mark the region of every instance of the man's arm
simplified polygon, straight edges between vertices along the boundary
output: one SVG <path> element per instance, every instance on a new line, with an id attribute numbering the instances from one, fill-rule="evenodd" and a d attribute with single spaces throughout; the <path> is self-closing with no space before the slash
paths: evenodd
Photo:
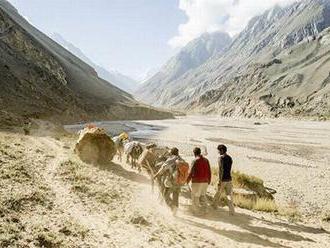
<path id="1" fill-rule="evenodd" d="M 166 160 L 159 171 L 155 174 L 154 178 L 155 178 L 163 174 L 164 174 L 164 172 L 170 168 L 172 163 L 173 163 L 173 159 L 170 158 Z"/>
<path id="2" fill-rule="evenodd" d="M 194 170 L 196 162 L 196 160 L 194 160 L 193 159 L 192 164 L 191 170 L 187 179 L 187 184 L 189 184 L 192 178 L 192 177 Z"/>
<path id="3" fill-rule="evenodd" d="M 165 166 L 162 166 L 160 170 L 154 175 L 154 178 L 156 178 L 161 175 L 165 172 L 166 168 Z"/>
<path id="4" fill-rule="evenodd" d="M 212 173 L 209 161 L 208 159 L 207 161 L 209 173 L 208 184 L 212 183 L 211 182 Z"/>
<path id="5" fill-rule="evenodd" d="M 218 160 L 219 174 L 219 182 L 222 182 L 223 176 L 223 158 L 220 156 Z"/>

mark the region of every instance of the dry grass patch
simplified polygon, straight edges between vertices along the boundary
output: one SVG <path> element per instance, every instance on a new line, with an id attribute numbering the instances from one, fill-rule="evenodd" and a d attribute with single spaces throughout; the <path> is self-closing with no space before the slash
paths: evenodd
<path id="1" fill-rule="evenodd" d="M 234 198 L 233 200 L 235 205 L 241 208 L 247 209 L 249 210 L 253 210 L 265 212 L 270 212 L 274 213 L 278 212 L 279 207 L 277 205 L 274 200 L 263 198 L 257 198 L 253 199 L 239 194 L 234 194 Z"/>
<path id="2" fill-rule="evenodd" d="M 106 204 L 110 204 L 120 197 L 121 194 L 114 188 L 109 188 L 104 182 L 108 179 L 105 174 L 106 172 L 101 170 L 94 166 L 89 164 L 84 163 L 74 156 L 71 159 L 66 161 L 61 164 L 59 172 L 63 179 L 69 182 L 71 186 L 72 191 L 76 193 L 81 198 L 85 197 L 93 199 L 100 203 Z M 120 189 L 123 191 L 125 189 Z"/>
<path id="3" fill-rule="evenodd" d="M 232 172 L 232 176 L 234 191 L 234 198 L 233 200 L 235 205 L 241 208 L 265 212 L 274 212 L 272 213 L 278 212 L 279 208 L 275 202 L 272 195 L 268 192 L 264 185 L 264 181 L 258 177 L 252 176 L 236 171 Z M 214 185 L 218 183 L 218 173 L 217 169 L 212 171 L 213 177 L 212 182 Z M 246 190 L 246 193 L 238 192 L 237 193 L 237 189 L 242 189 Z M 223 204 L 225 204 L 226 198 L 224 197 L 222 198 Z"/>
<path id="4" fill-rule="evenodd" d="M 238 187 L 248 189 L 257 191 L 259 189 L 264 187 L 264 182 L 260 178 L 253 176 L 248 175 L 237 171 L 233 171 L 232 174 L 233 183 L 234 187 Z"/>
<path id="5" fill-rule="evenodd" d="M 45 180 L 44 174 L 47 166 L 53 154 L 42 147 L 31 147 L 29 140 L 15 135 L 10 135 L 4 136 L 0 131 L 0 247 L 72 247 L 79 242 L 83 244 L 87 231 L 64 213 L 61 207 L 56 205 L 55 199 L 55 195 Z"/>
<path id="6" fill-rule="evenodd" d="M 278 211 L 278 214 L 281 216 L 287 217 L 292 221 L 296 221 L 301 219 L 301 214 L 298 209 L 299 208 L 285 207 L 280 207 Z"/>
<path id="7" fill-rule="evenodd" d="M 233 186 L 237 188 L 245 188 L 253 190 L 254 189 L 259 189 L 260 187 L 264 187 L 264 183 L 263 180 L 257 177 L 249 175 L 246 174 L 238 171 L 233 171 L 232 174 L 232 178 Z M 212 182 L 213 184 L 217 184 L 218 183 L 219 173 L 217 169 L 213 169 L 212 172 Z"/>
<path id="8" fill-rule="evenodd" d="M 69 218 L 63 220 L 63 222 L 59 225 L 55 226 L 48 222 L 41 223 L 32 230 L 34 237 L 34 244 L 38 247 L 47 247 L 51 248 L 56 247 L 68 247 L 66 248 L 72 247 L 73 244 L 66 239 L 72 237 L 82 241 L 87 237 L 89 231 L 84 227 L 78 224 L 73 220 Z"/>
<path id="9" fill-rule="evenodd" d="M 289 202 L 287 206 L 281 206 L 279 209 L 278 214 L 282 216 L 288 217 L 291 221 L 296 221 L 301 219 L 301 213 L 299 211 L 297 202 L 296 202 L 292 200 L 292 201 Z"/>
<path id="10" fill-rule="evenodd" d="M 253 209 L 258 211 L 269 212 L 276 212 L 278 211 L 278 207 L 274 200 L 267 199 L 263 198 L 258 198 L 254 204 Z"/>
<path id="11" fill-rule="evenodd" d="M 65 180 L 70 182 L 72 185 L 72 190 L 75 192 L 85 193 L 89 193 L 90 191 L 90 186 L 93 182 L 88 174 L 84 165 L 78 161 L 72 159 L 64 162 L 60 165 L 60 174 Z"/>
<path id="12" fill-rule="evenodd" d="M 234 195 L 234 200 L 233 198 L 234 204 L 234 205 L 239 207 L 242 208 L 252 210 L 254 208 L 254 204 L 255 202 L 250 199 L 247 198 L 241 195 Z M 225 197 L 224 199 L 223 197 L 224 201 L 226 201 Z"/>
<path id="13" fill-rule="evenodd" d="M 52 209 L 53 205 L 53 201 L 51 199 L 51 195 L 43 188 L 35 188 L 30 191 L 30 190 L 23 191 L 22 189 L 16 189 L 16 192 L 12 192 L 12 194 L 4 196 L 1 200 L 1 205 L 5 207 L 10 210 L 12 210 L 18 212 L 27 210 L 32 208 L 32 207 L 37 205 L 45 207 L 48 209 Z"/>

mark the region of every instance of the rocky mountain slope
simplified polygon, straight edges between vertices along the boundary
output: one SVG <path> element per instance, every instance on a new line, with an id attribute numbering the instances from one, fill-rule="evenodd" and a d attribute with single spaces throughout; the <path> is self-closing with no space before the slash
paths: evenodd
<path id="1" fill-rule="evenodd" d="M 158 73 L 157 73 L 144 83 L 141 88 L 137 92 L 137 96 L 142 99 L 146 100 L 151 103 L 156 103 L 156 105 L 166 105 L 166 101 L 163 101 L 163 98 L 157 98 L 160 96 L 162 97 L 167 92 L 167 88 L 171 88 L 174 80 L 190 72 L 208 60 L 208 59 L 217 54 L 222 54 L 231 42 L 231 37 L 226 33 L 217 32 L 213 33 L 206 33 L 186 45 L 177 55 L 173 57 L 162 67 Z M 168 100 L 165 97 L 164 100 Z"/>
<path id="2" fill-rule="evenodd" d="M 222 82 L 220 87 L 206 92 L 193 102 L 190 109 L 199 109 L 206 112 L 216 112 L 226 116 L 243 116 L 250 117 L 255 116 L 260 117 L 267 116 L 271 117 L 286 116 L 301 117 L 303 116 L 316 117 L 323 120 L 330 117 L 330 37 L 330 29 L 328 28 L 311 40 L 303 42 L 289 49 L 285 49 L 273 59 L 260 63 L 252 64 L 242 73 L 237 76 Z"/>
<path id="3" fill-rule="evenodd" d="M 329 116 L 330 95 L 329 80 L 329 33 L 326 29 L 330 26 L 330 2 L 326 0 L 304 0 L 286 7 L 276 6 L 263 14 L 252 19 L 247 26 L 234 40 L 226 51 L 215 56 L 199 67 L 169 82 L 166 89 L 160 88 L 156 94 L 151 91 L 145 93 L 145 98 L 151 100 L 158 99 L 156 104 L 182 108 L 194 111 L 209 113 L 218 113 L 229 116 L 255 116 L 259 117 L 268 116 L 292 115 L 297 116 Z M 155 82 L 155 84 L 162 86 L 162 82 Z"/>
<path id="4" fill-rule="evenodd" d="M 136 90 L 138 86 L 138 82 L 131 78 L 116 71 L 110 71 L 96 64 L 90 59 L 78 48 L 73 44 L 64 39 L 60 34 L 55 33 L 51 35 L 51 38 L 66 49 L 86 63 L 95 69 L 99 77 L 107 81 L 121 89 L 127 92 L 132 93 Z"/>
<path id="5" fill-rule="evenodd" d="M 63 122 L 71 122 L 80 120 L 101 119 L 121 119 L 162 118 L 171 117 L 169 113 L 156 110 L 140 104 L 129 94 L 121 90 L 98 77 L 94 69 L 69 52 L 32 26 L 18 13 L 16 9 L 5 0 L 0 0 L 0 7 L 0 110 L 0 122 L 5 124 L 22 123 L 25 118 L 43 118 L 52 119 Z"/>

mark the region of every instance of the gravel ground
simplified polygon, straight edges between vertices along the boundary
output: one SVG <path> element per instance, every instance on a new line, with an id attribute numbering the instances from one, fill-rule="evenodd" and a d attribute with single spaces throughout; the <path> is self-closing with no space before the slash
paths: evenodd
<path id="1" fill-rule="evenodd" d="M 216 147 L 220 143 L 226 144 L 234 160 L 234 169 L 262 178 L 266 185 L 277 190 L 276 199 L 280 205 L 295 205 L 304 216 L 320 218 L 330 212 L 330 122 L 303 121 L 289 120 L 250 120 L 226 119 L 218 117 L 188 116 L 172 120 L 154 121 L 124 122 L 125 127 L 130 126 L 134 137 L 146 142 L 152 141 L 165 146 L 177 146 L 188 160 L 192 158 L 192 150 L 194 146 L 199 146 L 208 151 L 208 157 L 215 167 L 217 159 Z M 119 122 L 104 122 L 105 127 L 111 131 L 113 126 L 117 127 Z"/>

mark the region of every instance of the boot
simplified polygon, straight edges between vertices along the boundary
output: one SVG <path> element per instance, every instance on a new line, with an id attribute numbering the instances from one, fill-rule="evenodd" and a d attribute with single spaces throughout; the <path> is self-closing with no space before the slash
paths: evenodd
<path id="1" fill-rule="evenodd" d="M 172 209 L 172 213 L 174 217 L 176 217 L 178 209 L 175 205 Z"/>

